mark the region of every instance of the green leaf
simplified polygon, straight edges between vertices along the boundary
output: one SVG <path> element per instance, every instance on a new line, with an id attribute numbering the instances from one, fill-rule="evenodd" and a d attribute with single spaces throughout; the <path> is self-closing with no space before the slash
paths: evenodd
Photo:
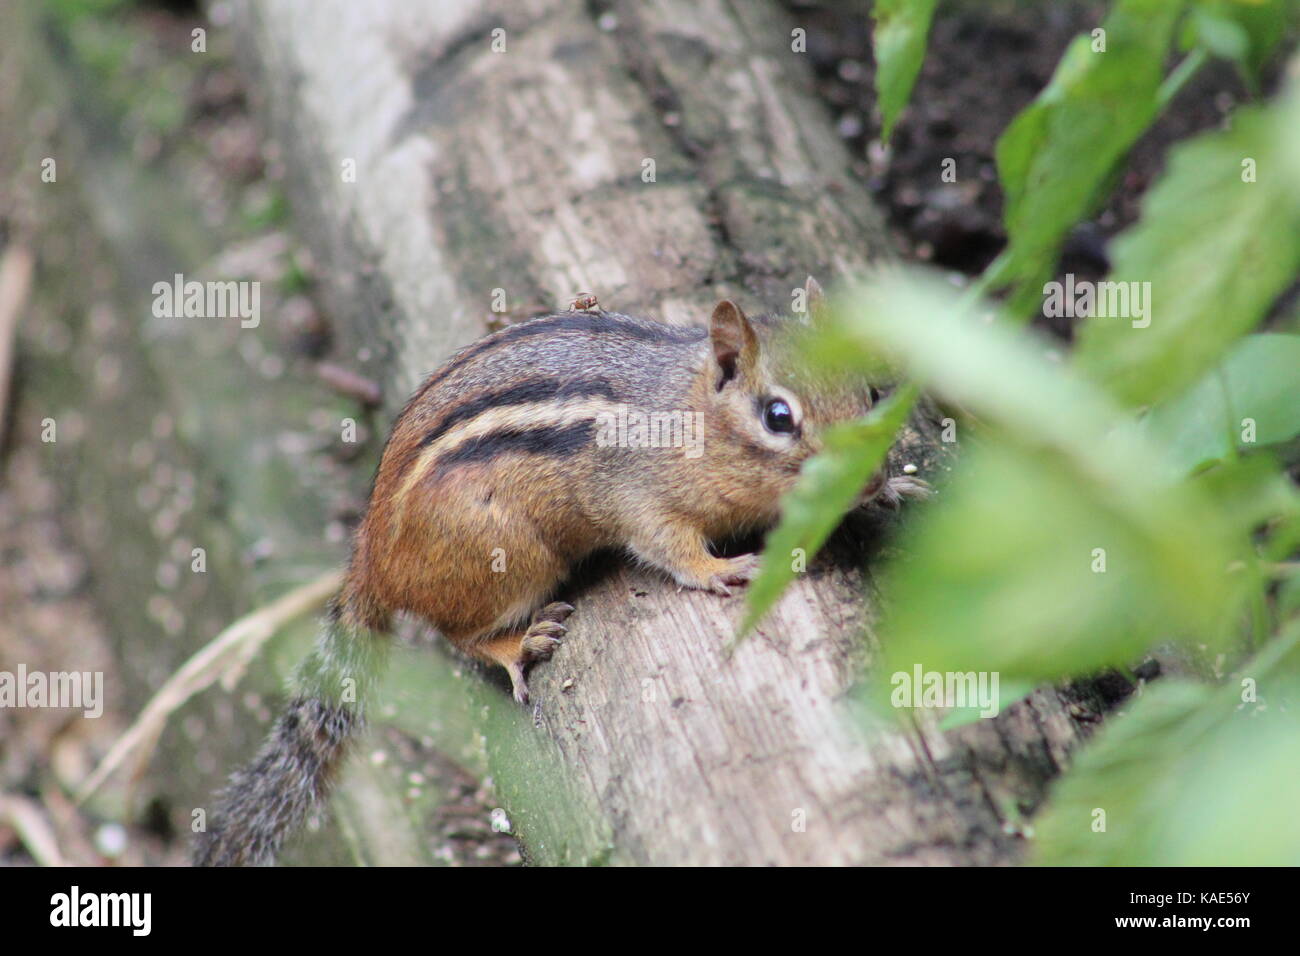
<path id="1" fill-rule="evenodd" d="M 795 575 L 794 560 L 797 555 L 810 560 L 856 502 L 872 475 L 880 466 L 898 430 L 906 420 L 917 395 L 914 389 L 902 387 L 860 421 L 840 424 L 825 431 L 823 449 L 805 464 L 795 489 L 783 499 L 781 522 L 767 539 L 760 573 L 749 589 L 746 614 L 735 640 L 740 641 L 776 602 Z"/>
<path id="2" fill-rule="evenodd" d="M 914 515 L 901 549 L 909 556 L 887 572 L 883 674 L 922 665 L 931 671 L 998 671 L 1001 680 L 1031 683 L 1130 662 L 1159 640 L 1177 636 L 1213 645 L 1223 641 L 1254 572 L 1229 575 L 1228 565 L 1244 559 L 1248 543 L 1242 527 L 1221 514 L 1213 498 L 1181 478 L 1138 433 L 1118 427 L 1127 420 L 1098 389 L 1046 355 L 1046 348 L 1028 333 L 964 308 L 952 289 L 896 269 L 883 274 L 834 308 L 820 357 L 833 364 L 859 365 L 883 352 L 901 365 L 909 378 L 985 423 L 939 501 Z M 1100 571 L 1097 549 L 1104 549 L 1105 571 Z"/>
<path id="3" fill-rule="evenodd" d="M 1048 86 L 1013 121 L 997 144 L 996 157 L 1005 197 L 1005 222 L 1010 244 L 990 270 L 990 284 L 1018 284 L 1010 309 L 1014 316 L 1028 316 L 1039 300 L 1041 287 L 1054 270 L 1062 240 L 1070 228 L 1087 214 L 1121 158 L 1159 112 L 1163 65 L 1183 3 L 1172 0 L 1118 0 L 1103 25 L 1105 50 L 1096 49 L 1101 39 L 1081 35 L 1069 46 Z"/>
<path id="4" fill-rule="evenodd" d="M 1199 473 L 1191 479 L 1241 533 L 1247 534 L 1267 523 L 1273 523 L 1270 543 L 1275 537 L 1284 554 L 1289 549 L 1290 537 L 1285 526 L 1277 524 L 1278 520 L 1289 521 L 1300 518 L 1300 490 L 1279 467 L 1271 455 L 1267 453 L 1225 461 Z M 1261 553 L 1272 554 L 1271 548 Z"/>
<path id="5" fill-rule="evenodd" d="M 1276 603 L 1278 616 L 1285 620 L 1300 616 L 1300 568 L 1297 572 L 1289 575 L 1283 579 L 1278 588 Z"/>
<path id="6" fill-rule="evenodd" d="M 1244 108 L 1234 115 L 1233 129 L 1200 136 L 1172 150 L 1168 171 L 1147 195 L 1141 220 L 1115 241 L 1111 281 L 1146 291 L 1147 315 L 1139 319 L 1092 316 L 1083 323 L 1076 355 L 1079 367 L 1101 381 L 1122 401 L 1135 405 L 1151 404 L 1187 386 L 1207 371 L 1233 341 L 1255 326 L 1300 269 L 1300 80 L 1294 80 L 1286 97 L 1266 108 Z"/>
<path id="7" fill-rule="evenodd" d="M 876 63 L 875 82 L 878 102 L 882 113 L 882 139 L 887 142 L 899 114 L 908 101 L 925 54 L 926 40 L 937 0 L 877 0 L 873 8 L 874 27 L 873 46 Z"/>
<path id="8" fill-rule="evenodd" d="M 1237 62 L 1244 62 L 1250 49 L 1250 38 L 1245 29 L 1229 16 L 1224 16 L 1217 10 L 1202 8 L 1194 11 L 1190 21 L 1199 44 L 1217 57 Z"/>
<path id="9" fill-rule="evenodd" d="M 882 674 L 909 671 L 918 664 L 930 672 L 996 672 L 1002 682 L 1038 683 L 1130 664 L 1160 641 L 1176 638 L 1211 648 L 1223 647 L 1256 573 L 1246 564 L 1246 536 L 1226 527 L 1212 500 L 1191 485 L 1149 490 L 1137 499 L 1119 487 L 1137 476 L 1122 469 L 1106 476 L 1083 470 L 1064 455 L 998 432 L 968 452 L 939 500 L 914 516 L 900 546 L 906 557 L 884 570 L 881 587 L 888 601 L 882 624 Z M 1235 561 L 1244 564 L 1239 574 L 1228 573 Z"/>
<path id="10" fill-rule="evenodd" d="M 1218 57 L 1232 61 L 1240 67 L 1253 92 L 1258 89 L 1260 71 L 1296 19 L 1296 5 L 1286 0 L 1196 0 L 1193 15 L 1188 18 L 1187 29 L 1195 43 Z"/>
<path id="11" fill-rule="evenodd" d="M 1217 366 L 1191 388 L 1172 399 L 1153 407 L 1140 426 L 1154 439 L 1167 445 L 1178 467 L 1190 471 L 1228 456 L 1236 449 L 1250 449 L 1287 441 L 1300 433 L 1300 335 L 1262 334 L 1243 337 Z M 1243 439 L 1253 426 L 1253 442 Z"/>
<path id="12" fill-rule="evenodd" d="M 1140 471 L 1144 480 L 1163 468 L 1158 457 L 1131 435 L 1111 434 L 1124 419 L 1103 393 L 1069 367 L 1047 358 L 1055 346 L 1033 334 L 1000 321 L 995 306 L 969 303 L 931 273 L 916 269 L 882 268 L 870 281 L 840 296 L 822 335 L 810 345 L 812 359 L 829 369 L 879 367 L 883 362 L 981 420 L 1050 444 L 1075 459 L 1081 469 L 1123 468 Z M 1105 463 L 1098 456 L 1098 446 L 1113 446 Z"/>
<path id="13" fill-rule="evenodd" d="M 1044 812 L 1037 819 L 1034 862 L 1050 865 L 1145 865 L 1149 866 L 1296 865 L 1300 862 L 1300 816 L 1295 813 L 1296 794 L 1300 792 L 1300 730 L 1295 715 L 1300 699 L 1296 645 L 1300 627 L 1294 625 L 1236 677 L 1218 689 L 1167 679 L 1151 685 L 1121 713 L 1111 718 L 1056 787 Z M 1094 826 L 1104 811 L 1104 832 Z M 1258 700 L 1243 701 L 1250 688 Z"/>

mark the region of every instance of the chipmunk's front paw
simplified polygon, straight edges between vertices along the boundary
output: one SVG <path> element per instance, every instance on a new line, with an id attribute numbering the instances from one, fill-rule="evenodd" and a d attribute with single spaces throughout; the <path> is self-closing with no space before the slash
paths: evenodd
<path id="1" fill-rule="evenodd" d="M 761 560 L 757 554 L 747 554 L 725 560 L 723 569 L 711 575 L 706 583 L 706 589 L 721 596 L 730 596 L 732 592 L 729 586 L 738 586 L 748 584 L 758 575 Z"/>
<path id="2" fill-rule="evenodd" d="M 884 507 L 895 509 L 899 508 L 903 500 L 907 498 L 924 499 L 934 495 L 934 489 L 924 480 L 910 476 L 898 476 L 887 480 L 875 500 Z"/>

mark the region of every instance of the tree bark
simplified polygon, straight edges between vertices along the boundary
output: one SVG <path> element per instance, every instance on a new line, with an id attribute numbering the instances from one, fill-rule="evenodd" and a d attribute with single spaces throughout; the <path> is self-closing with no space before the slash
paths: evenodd
<path id="1" fill-rule="evenodd" d="M 386 410 L 393 413 L 420 379 L 454 349 L 486 332 L 496 289 L 516 317 L 563 308 L 579 291 L 593 291 L 607 309 L 698 324 L 718 297 L 784 308 L 807 273 L 826 281 L 861 273 L 891 254 L 883 225 L 813 91 L 805 59 L 791 49 L 792 23 L 771 3 L 656 2 L 615 5 L 559 0 L 502 3 L 315 0 L 242 1 L 235 14 L 246 54 L 262 82 L 271 129 L 285 149 L 295 206 L 330 277 L 335 315 L 356 317 L 344 338 L 372 351 L 363 366 L 383 378 Z M 876 593 L 856 567 L 884 525 L 854 523 L 730 659 L 721 652 L 741 613 L 743 600 L 677 590 L 660 578 L 611 560 L 569 591 L 577 607 L 564 648 L 530 682 L 542 708 L 536 722 L 512 711 L 497 689 L 466 681 L 496 789 L 531 858 L 543 863 L 735 864 L 992 863 L 1014 860 L 1020 840 L 1007 821 L 1035 803 L 1082 732 L 1065 695 L 1045 689 L 991 721 L 942 734 L 932 725 L 870 732 L 844 702 L 870 656 Z M 898 454 L 932 476 L 945 467 L 933 421 L 919 415 Z"/>

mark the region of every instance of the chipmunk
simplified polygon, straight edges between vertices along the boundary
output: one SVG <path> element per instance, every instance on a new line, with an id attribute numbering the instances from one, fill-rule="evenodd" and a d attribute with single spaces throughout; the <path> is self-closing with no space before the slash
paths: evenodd
<path id="1" fill-rule="evenodd" d="M 706 328 L 674 326 L 604 311 L 569 311 L 507 327 L 457 352 L 417 389 L 394 424 L 383 451 L 366 514 L 356 530 L 346 580 L 333 603 L 316 649 L 297 672 L 294 696 L 253 763 L 232 777 L 208 831 L 200 835 L 195 861 L 209 866 L 270 863 L 287 836 L 326 795 L 384 660 L 393 614 L 405 611 L 424 619 L 469 655 L 506 669 L 519 702 L 527 702 L 526 668 L 553 655 L 573 607 L 550 599 L 576 561 L 599 548 L 621 548 L 685 586 L 725 596 L 757 574 L 758 556 L 716 557 L 709 542 L 775 522 L 781 496 L 795 485 L 803 462 L 818 451 L 821 428 L 865 414 L 880 397 L 874 388 L 812 382 L 798 369 L 792 332 L 824 314 L 822 290 L 810 277 L 805 287 L 806 316 L 749 318 L 729 299 L 716 304 Z M 630 411 L 685 416 L 701 440 L 690 447 L 623 447 L 598 428 Z M 917 479 L 887 476 L 882 469 L 863 490 L 862 503 L 926 494 L 927 486 Z"/>

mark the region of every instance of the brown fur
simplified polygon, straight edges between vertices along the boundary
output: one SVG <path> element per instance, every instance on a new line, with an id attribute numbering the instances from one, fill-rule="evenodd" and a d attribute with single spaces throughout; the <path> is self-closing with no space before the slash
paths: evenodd
<path id="1" fill-rule="evenodd" d="M 611 313 L 565 313 L 506 329 L 459 352 L 421 388 L 395 424 L 380 465 L 367 514 L 357 533 L 344 603 L 383 615 L 402 610 L 426 619 L 458 647 L 494 664 L 523 664 L 529 614 L 544 603 L 575 562 L 598 547 L 621 546 L 686 586 L 723 592 L 753 576 L 754 558 L 722 559 L 709 553 L 709 540 L 773 522 L 780 498 L 795 483 L 801 463 L 817 450 L 820 425 L 864 413 L 871 403 L 860 393 L 797 394 L 803 413 L 798 437 L 773 436 L 763 427 L 760 402 L 790 381 L 779 365 L 795 320 L 751 320 L 726 300 L 714 312 L 708 335 Z M 599 412 L 615 411 L 620 404 L 645 411 L 703 412 L 704 437 L 701 457 L 689 459 L 682 448 L 601 447 L 581 430 Z M 521 446 L 530 434 L 549 427 L 569 436 L 566 444 L 488 449 L 505 432 Z M 490 404 L 492 395 L 511 397 L 511 404 Z"/>

